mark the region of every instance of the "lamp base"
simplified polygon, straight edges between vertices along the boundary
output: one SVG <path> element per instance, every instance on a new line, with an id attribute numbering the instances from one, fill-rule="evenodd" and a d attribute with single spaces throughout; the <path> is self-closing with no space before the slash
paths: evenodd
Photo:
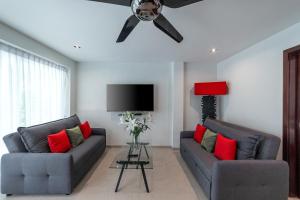
<path id="1" fill-rule="evenodd" d="M 206 119 L 207 118 L 216 119 L 216 97 L 214 96 L 203 96 L 202 99 L 202 123 L 203 121 L 203 124 Z"/>

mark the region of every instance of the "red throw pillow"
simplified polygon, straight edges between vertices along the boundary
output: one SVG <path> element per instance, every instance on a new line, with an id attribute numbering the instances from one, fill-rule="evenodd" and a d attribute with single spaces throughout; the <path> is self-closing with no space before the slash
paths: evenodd
<path id="1" fill-rule="evenodd" d="M 70 150 L 71 148 L 71 144 L 67 135 L 66 130 L 63 130 L 55 134 L 48 135 L 48 142 L 50 149 L 52 153 L 64 153 Z"/>
<path id="2" fill-rule="evenodd" d="M 199 124 L 197 124 L 196 129 L 194 133 L 194 139 L 197 143 L 201 143 L 202 140 L 206 130 L 207 130 L 207 128 Z"/>
<path id="3" fill-rule="evenodd" d="M 84 123 L 80 125 L 80 128 L 83 135 L 84 139 L 87 139 L 89 136 L 90 138 L 90 136 L 92 132 L 92 130 L 88 122 L 89 121 L 85 121 Z"/>
<path id="4" fill-rule="evenodd" d="M 227 138 L 223 136 L 219 133 L 217 136 L 215 147 L 215 149 L 214 153 L 215 157 L 221 160 L 235 160 L 236 156 L 237 146 L 237 141 L 232 139 Z"/>

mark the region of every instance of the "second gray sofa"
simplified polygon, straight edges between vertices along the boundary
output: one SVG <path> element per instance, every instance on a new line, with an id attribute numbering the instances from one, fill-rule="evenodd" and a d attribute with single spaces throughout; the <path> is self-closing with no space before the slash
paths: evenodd
<path id="1" fill-rule="evenodd" d="M 254 159 L 250 160 L 242 160 L 222 161 L 215 158 L 213 154 L 207 152 L 193 139 L 194 131 L 185 131 L 181 132 L 180 145 L 180 150 L 182 157 L 185 161 L 206 195 L 211 200 L 287 200 L 289 187 L 289 172 L 287 163 L 279 160 L 275 160 L 276 158 L 280 143 L 280 139 L 275 136 L 217 120 L 207 119 L 203 125 L 217 133 L 221 133 L 226 137 L 237 140 L 238 146 L 238 151 L 240 151 L 244 141 L 255 136 L 260 136 L 261 140 L 258 145 L 257 152 Z"/>
<path id="2" fill-rule="evenodd" d="M 19 133 L 13 133 L 5 136 L 4 139 L 6 145 L 10 153 L 3 155 L 1 161 L 1 192 L 4 194 L 71 194 L 74 188 L 80 181 L 104 152 L 106 148 L 106 134 L 105 129 L 99 128 L 92 128 L 92 135 L 81 144 L 66 153 L 31 153 L 27 151 L 21 138 Z M 55 121 L 39 125 L 33 127 L 29 127 L 30 131 L 41 133 L 42 131 L 49 133 L 49 131 L 53 133 L 57 132 L 63 129 L 71 128 L 80 124 L 79 118 L 75 115 L 68 118 Z M 40 141 L 44 141 L 42 137 Z"/>

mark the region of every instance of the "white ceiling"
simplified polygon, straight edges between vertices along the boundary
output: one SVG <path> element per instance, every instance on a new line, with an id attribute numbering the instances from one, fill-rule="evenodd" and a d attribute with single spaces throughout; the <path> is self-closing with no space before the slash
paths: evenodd
<path id="1" fill-rule="evenodd" d="M 0 21 L 1 21 L 77 61 L 191 61 L 218 62 L 231 55 L 254 44 L 263 39 L 300 21 L 300 0 L 206 0 L 182 8 L 174 9 L 163 7 L 163 14 L 177 29 L 183 35 L 184 39 L 182 43 L 178 44 L 156 28 L 152 22 L 143 22 L 138 25 L 125 42 L 116 44 L 115 41 L 126 19 L 132 14 L 129 7 L 114 5 L 83 0 L 0 0 Z M 214 55 L 210 55 L 209 51 L 213 46 L 220 51 Z M 78 43 L 83 47 L 79 50 L 73 49 L 74 43 Z"/>

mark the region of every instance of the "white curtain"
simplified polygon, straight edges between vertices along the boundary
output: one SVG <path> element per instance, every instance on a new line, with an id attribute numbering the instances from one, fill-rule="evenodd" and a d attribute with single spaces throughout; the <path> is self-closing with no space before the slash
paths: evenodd
<path id="1" fill-rule="evenodd" d="M 68 115 L 69 95 L 69 77 L 67 68 L 39 57 L 0 42 L 0 135 L 1 139 L 0 146 L 1 150 L 0 155 L 7 151 L 2 139 L 3 136 L 9 133 L 15 132 L 19 126 L 29 126 L 57 119 L 65 117 Z"/>

